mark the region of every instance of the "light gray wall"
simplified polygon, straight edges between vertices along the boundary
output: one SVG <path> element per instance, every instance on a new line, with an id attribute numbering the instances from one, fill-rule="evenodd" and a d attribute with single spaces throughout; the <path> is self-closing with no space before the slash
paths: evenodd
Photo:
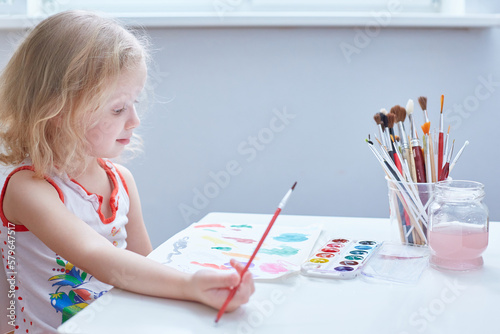
<path id="1" fill-rule="evenodd" d="M 382 29 L 368 40 L 360 39 L 360 28 L 247 28 L 229 29 L 177 28 L 149 30 L 155 50 L 150 71 L 148 106 L 140 130 L 145 143 L 144 154 L 126 164 L 134 173 L 142 198 L 144 215 L 154 246 L 211 211 L 273 213 L 279 201 L 294 181 L 299 181 L 296 190 L 283 214 L 374 217 L 388 217 L 387 191 L 382 170 L 364 141 L 368 133 L 376 134 L 373 114 L 383 107 L 388 109 L 396 104 L 405 105 L 409 97 L 415 101 L 415 117 L 422 124 L 422 113 L 416 101 L 419 95 L 427 95 L 432 126 L 437 128 L 440 95 L 445 94 L 445 126 L 452 125 L 451 137 L 456 139 L 455 153 L 466 139 L 470 144 L 452 173 L 452 178 L 476 180 L 485 183 L 491 220 L 500 220 L 500 181 L 497 173 L 500 159 L 496 136 L 499 122 L 500 90 L 500 31 L 496 29 Z M 0 31 L 0 64 L 4 64 L 12 50 L 7 42 L 10 32 Z M 340 46 L 349 44 L 357 48 L 357 52 L 346 58 Z"/>
<path id="2" fill-rule="evenodd" d="M 468 139 L 470 144 L 452 174 L 455 179 L 470 179 L 485 183 L 492 220 L 500 220 L 500 210 L 495 205 L 500 197 L 498 173 L 499 153 L 494 139 L 499 117 L 496 111 L 500 105 L 500 67 L 498 56 L 500 37 L 498 30 L 384 29 L 348 61 L 340 49 L 341 42 L 355 45 L 356 30 L 347 29 L 174 29 L 149 31 L 158 50 L 155 55 L 156 66 L 151 69 L 156 95 L 165 103 L 152 106 L 144 119 L 142 128 L 146 145 L 144 156 L 130 164 L 142 192 L 145 215 L 155 244 L 175 231 L 213 211 L 272 213 L 285 191 L 296 179 L 299 185 L 284 213 L 288 214 L 381 217 L 388 217 L 387 193 L 383 172 L 364 141 L 368 133 L 375 133 L 373 114 L 383 107 L 388 109 L 396 104 L 405 105 L 409 97 L 416 101 L 419 95 L 427 95 L 433 127 L 438 125 L 439 96 L 445 94 L 446 125 L 452 125 L 451 137 L 456 139 L 457 149 Z M 218 186 L 211 176 L 225 170 L 230 163 L 237 164 L 229 181 Z M 276 117 L 278 111 L 290 115 L 284 123 Z M 415 116 L 422 123 L 422 112 L 416 103 Z M 461 114 L 455 105 L 464 106 Z M 256 145 L 251 139 L 260 137 Z M 204 202 L 199 192 L 207 197 Z"/>

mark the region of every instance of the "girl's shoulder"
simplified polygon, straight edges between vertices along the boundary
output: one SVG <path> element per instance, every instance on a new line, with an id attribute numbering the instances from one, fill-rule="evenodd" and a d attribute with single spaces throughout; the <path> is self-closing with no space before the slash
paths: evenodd
<path id="1" fill-rule="evenodd" d="M 43 192 L 49 191 L 50 192 L 54 191 L 58 194 L 57 188 L 55 182 L 55 176 L 51 177 L 48 176 L 42 179 L 35 176 L 35 171 L 32 165 L 23 165 L 15 168 L 6 176 L 3 182 L 3 189 L 1 195 L 3 199 L 8 188 L 9 193 L 19 190 L 26 192 L 30 189 L 36 188 Z"/>
<path id="2" fill-rule="evenodd" d="M 110 163 L 115 168 L 124 185 L 127 189 L 127 193 L 128 191 L 128 186 L 130 185 L 134 185 L 135 181 L 132 173 L 129 169 L 122 165 L 114 162 L 112 163 L 108 161 L 106 162 Z"/>
<path id="3" fill-rule="evenodd" d="M 124 166 L 118 163 L 116 163 L 114 162 L 113 164 L 118 172 L 124 177 L 128 179 L 131 178 L 133 179 L 133 176 L 130 170 Z"/>
<path id="4" fill-rule="evenodd" d="M 33 167 L 29 165 L 24 165 L 14 168 L 10 172 L 6 177 L 4 183 L 4 187 L 5 189 L 8 185 L 9 191 L 14 188 L 19 188 L 24 186 L 29 187 L 37 187 L 47 182 L 42 179 L 35 177 L 35 173 Z"/>
<path id="5" fill-rule="evenodd" d="M 6 178 L 3 185 L 0 200 L 1 205 L 0 214 L 2 220 L 7 220 L 15 224 L 19 222 L 17 218 L 19 212 L 24 212 L 38 205 L 43 201 L 46 205 L 52 201 L 61 201 L 61 194 L 59 193 L 52 180 L 48 179 L 42 179 L 35 177 L 34 169 L 30 166 L 22 166 L 16 168 L 10 172 Z"/>

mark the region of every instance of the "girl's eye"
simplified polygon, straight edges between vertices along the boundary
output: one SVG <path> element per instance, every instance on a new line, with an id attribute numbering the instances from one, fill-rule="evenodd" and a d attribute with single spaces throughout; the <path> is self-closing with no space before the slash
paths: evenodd
<path id="1" fill-rule="evenodd" d="M 124 107 L 116 109 L 113 109 L 113 113 L 115 114 L 119 114 L 126 110 L 126 109 L 125 105 Z"/>

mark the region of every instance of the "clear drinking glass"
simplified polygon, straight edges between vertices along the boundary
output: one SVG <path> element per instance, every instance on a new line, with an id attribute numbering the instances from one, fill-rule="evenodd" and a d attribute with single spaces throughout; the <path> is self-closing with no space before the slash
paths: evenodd
<path id="1" fill-rule="evenodd" d="M 483 264 L 483 259 L 481 255 L 487 247 L 488 243 L 489 221 L 489 215 L 487 207 L 483 202 L 485 194 L 484 185 L 478 182 L 458 180 L 441 181 L 435 185 L 434 196 L 429 209 L 429 217 L 428 240 L 431 253 L 430 262 L 434 267 L 460 271 L 480 268 Z"/>
<path id="2" fill-rule="evenodd" d="M 395 241 L 399 239 L 400 242 L 404 244 L 427 245 L 428 208 L 433 196 L 434 187 L 435 183 L 418 183 L 398 181 L 386 178 L 388 186 L 389 203 L 390 213 L 390 219 L 393 237 L 391 239 Z"/>

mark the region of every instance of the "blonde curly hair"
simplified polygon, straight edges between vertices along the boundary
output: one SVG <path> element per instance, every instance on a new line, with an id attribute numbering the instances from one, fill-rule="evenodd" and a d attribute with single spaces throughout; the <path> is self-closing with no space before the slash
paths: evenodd
<path id="1" fill-rule="evenodd" d="M 30 158 L 37 177 L 43 177 L 50 173 L 76 173 L 82 170 L 82 163 L 89 149 L 85 134 L 91 125 L 92 114 L 101 107 L 115 84 L 119 74 L 148 59 L 147 38 L 125 28 L 114 20 L 87 11 L 66 11 L 54 15 L 40 22 L 27 36 L 19 46 L 4 69 L 0 77 L 0 162 L 5 165 L 17 165 Z"/>

